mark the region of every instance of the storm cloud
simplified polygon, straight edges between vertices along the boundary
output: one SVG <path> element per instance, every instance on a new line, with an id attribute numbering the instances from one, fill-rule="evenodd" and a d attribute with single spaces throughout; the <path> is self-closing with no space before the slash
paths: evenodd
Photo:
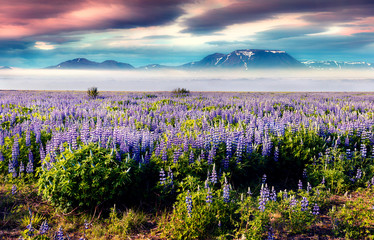
<path id="1" fill-rule="evenodd" d="M 186 27 L 183 32 L 187 32 L 197 34 L 205 34 L 219 31 L 230 25 L 257 21 L 267 19 L 277 18 L 280 14 L 299 13 L 312 13 L 305 16 L 305 20 L 308 20 L 321 23 L 335 21 L 350 21 L 364 17 L 374 16 L 374 2 L 370 0 L 361 0 L 353 1 L 345 0 L 341 1 L 325 0 L 285 0 L 281 1 L 277 0 L 265 0 L 261 1 L 251 0 L 245 1 L 238 1 L 224 7 L 212 9 L 194 17 L 186 19 L 184 23 Z"/>

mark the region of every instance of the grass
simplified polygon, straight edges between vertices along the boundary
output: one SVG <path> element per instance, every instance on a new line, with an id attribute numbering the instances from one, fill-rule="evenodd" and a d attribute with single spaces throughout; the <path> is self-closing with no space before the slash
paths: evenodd
<path id="1" fill-rule="evenodd" d="M 81 212 L 77 210 L 67 213 L 60 212 L 47 202 L 42 200 L 34 186 L 21 186 L 15 195 L 11 194 L 12 185 L 4 182 L 0 187 L 0 219 L 0 239 L 17 239 L 25 229 L 29 221 L 29 208 L 33 213 L 33 225 L 37 230 L 43 220 L 47 220 L 52 230 L 49 235 L 51 238 L 60 226 L 71 239 L 78 239 L 84 236 L 88 239 L 161 239 L 157 223 L 167 221 L 170 210 L 159 210 L 155 212 L 145 211 L 141 209 L 120 209 L 114 206 L 107 213 L 102 209 L 96 208 L 94 212 Z M 366 233 L 369 239 L 374 239 L 374 198 L 374 187 L 369 188 L 362 188 L 353 192 L 348 192 L 343 195 L 331 195 L 327 200 L 325 206 L 321 207 L 319 220 L 301 233 L 297 234 L 290 234 L 287 226 L 283 224 L 281 215 L 277 213 L 272 214 L 271 219 L 275 224 L 274 233 L 276 239 L 360 239 L 360 234 Z M 90 226 L 85 230 L 85 220 Z"/>

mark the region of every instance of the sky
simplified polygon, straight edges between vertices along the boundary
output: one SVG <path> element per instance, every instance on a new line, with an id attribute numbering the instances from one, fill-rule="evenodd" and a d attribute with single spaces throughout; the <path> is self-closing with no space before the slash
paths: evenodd
<path id="1" fill-rule="evenodd" d="M 71 59 L 82 57 L 99 62 L 110 59 L 132 64 L 136 67 L 154 63 L 175 66 L 198 60 L 211 53 L 227 53 L 239 49 L 271 49 L 284 50 L 298 60 L 364 61 L 374 63 L 374 0 L 215 0 L 41 0 L 0 0 L 0 66 L 8 66 L 20 68 L 41 68 L 59 63 Z"/>

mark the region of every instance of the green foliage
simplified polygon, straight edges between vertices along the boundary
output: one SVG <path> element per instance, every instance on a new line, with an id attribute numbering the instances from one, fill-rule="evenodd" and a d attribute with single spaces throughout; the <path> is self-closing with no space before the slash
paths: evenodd
<path id="1" fill-rule="evenodd" d="M 190 91 L 188 89 L 184 88 L 175 88 L 177 89 L 173 89 L 172 93 L 177 96 L 186 96 L 190 94 Z"/>
<path id="2" fill-rule="evenodd" d="M 127 239 L 131 238 L 131 235 L 138 233 L 147 226 L 148 219 L 147 215 L 140 211 L 136 211 L 132 209 L 130 209 L 122 213 L 118 211 L 115 206 L 110 210 L 109 218 L 105 221 L 104 226 L 99 224 L 100 225 L 94 225 L 91 229 L 87 230 L 86 235 L 88 239 L 99 239 L 105 237 L 109 237 L 112 239 Z"/>
<path id="3" fill-rule="evenodd" d="M 334 229 L 337 235 L 345 238 L 346 239 L 374 239 L 374 201 L 372 196 L 374 192 L 373 188 L 370 190 L 365 191 L 365 195 L 349 201 L 342 207 L 337 209 L 333 208 L 329 213 L 332 219 Z"/>
<path id="4" fill-rule="evenodd" d="M 67 150 L 58 157 L 56 162 L 50 162 L 50 156 L 46 157 L 45 161 L 49 162 L 51 168 L 48 172 L 39 168 L 39 178 L 38 185 L 40 193 L 53 204 L 59 207 L 69 209 L 79 206 L 85 208 L 92 208 L 107 201 L 113 200 L 119 197 L 131 198 L 131 184 L 134 184 L 135 177 L 139 172 L 139 168 L 132 159 L 127 158 L 126 160 L 122 161 L 115 160 L 115 155 L 111 149 L 101 148 L 95 144 L 91 144 L 81 147 L 83 148 L 73 151 Z M 47 164 L 42 168 L 47 168 Z"/>
<path id="5" fill-rule="evenodd" d="M 177 199 L 172 212 L 159 222 L 159 227 L 162 232 L 163 237 L 171 239 L 214 239 L 219 237 L 228 238 L 233 230 L 235 224 L 238 220 L 238 215 L 235 213 L 238 207 L 234 200 L 227 203 L 223 202 L 222 190 L 212 190 L 212 203 L 207 203 L 206 198 L 208 193 L 206 189 L 195 190 L 190 192 L 186 191 L 178 195 Z M 192 203 L 192 209 L 191 214 L 188 213 L 186 205 L 186 197 L 189 193 L 191 195 Z"/>
<path id="6" fill-rule="evenodd" d="M 88 97 L 92 99 L 96 99 L 99 95 L 98 88 L 96 87 L 92 87 L 88 89 L 87 92 Z"/>

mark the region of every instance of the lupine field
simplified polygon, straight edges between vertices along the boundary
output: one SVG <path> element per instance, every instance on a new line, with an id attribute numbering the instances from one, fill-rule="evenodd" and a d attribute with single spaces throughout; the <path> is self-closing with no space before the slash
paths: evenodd
<path id="1" fill-rule="evenodd" d="M 374 94 L 360 93 L 224 93 L 220 92 L 175 94 L 171 92 L 136 93 L 124 92 L 101 92 L 98 98 L 89 98 L 85 92 L 4 91 L 0 92 L 0 239 L 374 239 Z"/>

